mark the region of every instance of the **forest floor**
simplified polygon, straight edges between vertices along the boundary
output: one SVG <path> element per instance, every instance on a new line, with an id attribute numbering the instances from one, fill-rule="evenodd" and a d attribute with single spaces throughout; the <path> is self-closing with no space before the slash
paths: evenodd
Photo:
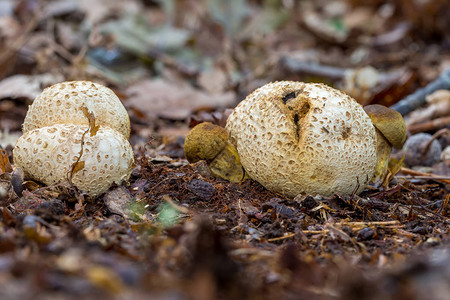
<path id="1" fill-rule="evenodd" d="M 293 199 L 271 192 L 252 179 L 235 184 L 212 176 L 204 162 L 189 164 L 184 157 L 184 138 L 191 127 L 205 120 L 224 126 L 230 110 L 254 89 L 270 81 L 291 80 L 322 82 L 346 91 L 363 105 L 376 103 L 391 106 L 441 76 L 450 66 L 450 9 L 445 0 L 419 1 L 278 1 L 236 0 L 170 1 L 6 0 L 0 3 L 0 145 L 2 149 L 0 163 L 0 299 L 11 299 L 193 299 L 447 299 L 450 292 L 450 169 L 449 136 L 450 92 L 443 90 L 428 96 L 425 104 L 405 116 L 409 138 L 419 133 L 428 134 L 426 142 L 434 138 L 435 152 L 421 142 L 411 149 L 395 149 L 392 159 L 405 158 L 402 168 L 385 187 L 370 186 L 360 195 L 323 197 L 316 195 L 297 196 Z M 91 80 L 113 88 L 130 114 L 132 132 L 130 141 L 135 153 L 136 164 L 128 185 L 115 186 L 94 201 L 73 189 L 60 186 L 46 186 L 34 181 L 14 182 L 12 150 L 21 130 L 28 106 L 44 87 L 66 80 Z"/>

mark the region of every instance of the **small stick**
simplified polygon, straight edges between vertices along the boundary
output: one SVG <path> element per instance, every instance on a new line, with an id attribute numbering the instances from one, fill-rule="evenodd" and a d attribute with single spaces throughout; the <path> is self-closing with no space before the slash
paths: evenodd
<path id="1" fill-rule="evenodd" d="M 282 66 L 286 68 L 290 71 L 296 73 L 304 74 L 326 78 L 333 80 L 339 80 L 345 77 L 345 76 L 348 71 L 348 69 L 341 68 L 317 64 L 319 63 L 301 61 L 287 56 L 281 58 L 280 62 Z"/>
<path id="2" fill-rule="evenodd" d="M 187 208 L 179 205 L 174 202 L 170 196 L 166 194 L 162 196 L 163 200 L 167 202 L 170 206 L 179 212 L 183 213 L 184 214 L 190 214 L 190 210 Z"/>
<path id="3" fill-rule="evenodd" d="M 432 135 L 432 136 L 429 140 L 424 148 L 421 158 L 424 160 L 430 148 L 433 141 L 442 136 L 450 133 L 450 130 L 446 128 L 443 128 Z"/>
<path id="4" fill-rule="evenodd" d="M 407 127 L 407 131 L 408 131 L 413 134 L 421 132 L 429 131 L 434 130 L 450 125 L 450 116 L 446 116 L 446 117 L 437 118 L 433 120 L 417 124 L 413 124 Z"/>
<path id="5" fill-rule="evenodd" d="M 425 97 L 430 94 L 437 90 L 444 89 L 450 89 L 450 69 L 447 69 L 436 79 L 423 88 L 418 89 L 412 94 L 408 96 L 404 99 L 391 106 L 390 108 L 396 110 L 404 116 L 408 114 L 424 104 L 426 101 Z"/>
<path id="6" fill-rule="evenodd" d="M 450 183 L 450 176 L 442 176 L 430 173 L 427 173 L 414 170 L 404 167 L 402 167 L 400 171 L 405 174 L 410 175 L 415 177 L 412 178 L 419 179 L 430 179 L 435 180 L 442 181 L 446 183 Z M 404 178 L 408 178 L 406 177 L 397 176 L 395 177 Z"/>
<path id="7" fill-rule="evenodd" d="M 294 237 L 297 234 L 293 233 L 292 233 L 279 237 L 267 239 L 268 242 L 272 242 L 286 239 Z"/>
<path id="8" fill-rule="evenodd" d="M 323 229 L 325 230 L 302 230 L 302 232 L 308 234 L 306 233 L 313 234 L 318 234 L 327 233 L 330 231 L 327 229 Z"/>
<path id="9" fill-rule="evenodd" d="M 337 225 L 341 225 L 358 226 L 370 226 L 381 225 L 385 226 L 392 225 L 400 225 L 400 222 L 396 220 L 392 220 L 394 221 L 380 221 L 362 222 L 355 222 L 339 223 L 335 224 Z"/>

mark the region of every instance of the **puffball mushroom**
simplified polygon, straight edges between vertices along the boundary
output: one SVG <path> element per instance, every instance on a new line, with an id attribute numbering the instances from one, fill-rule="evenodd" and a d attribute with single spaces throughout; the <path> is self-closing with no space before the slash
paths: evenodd
<path id="1" fill-rule="evenodd" d="M 24 133 L 39 128 L 56 124 L 67 124 L 65 123 L 84 125 L 88 125 L 89 123 L 84 111 L 85 108 L 94 114 L 97 125 L 109 127 L 115 129 L 128 139 L 130 134 L 130 121 L 126 110 L 119 99 L 112 90 L 102 85 L 88 81 L 72 81 L 66 82 L 58 83 L 47 88 L 34 100 L 28 111 L 22 127 Z"/>
<path id="2" fill-rule="evenodd" d="M 13 151 L 14 161 L 15 166 L 22 169 L 26 177 L 42 182 L 49 185 L 68 180 L 87 195 L 94 198 L 105 192 L 114 183 L 120 184 L 128 180 L 134 165 L 134 156 L 131 146 L 128 141 L 130 126 L 128 114 L 120 101 L 111 90 L 98 84 L 86 81 L 62 82 L 46 89 L 36 98 L 27 113 L 23 126 L 23 135 L 19 138 Z"/>
<path id="3" fill-rule="evenodd" d="M 120 184 L 128 179 L 133 168 L 134 160 L 131 146 L 124 136 L 109 127 L 101 127 L 94 136 L 89 135 L 89 125 L 57 124 L 26 132 L 18 141 L 14 149 L 14 163 L 23 169 L 27 177 L 37 180 L 47 185 L 51 185 L 67 178 L 72 170 L 72 165 L 78 161 L 83 162 L 82 169 L 74 173 L 71 181 L 78 188 L 92 197 L 96 197 L 105 192 L 114 182 Z M 79 151 L 83 148 L 81 158 Z"/>
<path id="4" fill-rule="evenodd" d="M 235 148 L 228 141 L 228 133 L 224 128 L 213 124 L 209 122 L 205 122 L 197 125 L 190 131 L 186 137 L 184 147 L 185 155 L 187 160 L 192 163 L 202 160 L 206 161 L 213 175 L 226 179 L 232 182 L 239 182 L 245 178 L 245 173 L 240 162 L 239 156 Z"/>
<path id="5" fill-rule="evenodd" d="M 293 197 L 299 194 L 320 194 L 324 195 L 360 193 L 373 177 L 377 160 L 376 146 L 377 142 L 376 130 L 369 117 L 358 103 L 345 93 L 322 84 L 282 81 L 268 84 L 256 90 L 239 103 L 227 120 L 226 129 L 229 135 L 229 140 L 236 148 L 243 166 L 250 177 L 260 183 L 269 190 Z"/>

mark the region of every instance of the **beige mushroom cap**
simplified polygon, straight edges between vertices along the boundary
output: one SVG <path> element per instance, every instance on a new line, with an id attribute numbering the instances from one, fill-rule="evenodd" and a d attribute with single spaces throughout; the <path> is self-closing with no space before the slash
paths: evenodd
<path id="1" fill-rule="evenodd" d="M 115 129 L 128 139 L 130 134 L 130 121 L 126 110 L 121 102 L 111 89 L 96 83 L 88 81 L 70 81 L 56 84 L 45 89 L 33 102 L 29 108 L 22 128 L 24 133 L 26 133 L 32 130 L 56 124 L 75 124 L 86 125 L 90 122 L 83 111 L 83 107 L 88 109 L 88 111 L 93 113 L 97 124 L 105 127 L 109 127 Z"/>
<path id="2" fill-rule="evenodd" d="M 21 167 L 27 177 L 42 182 L 47 185 L 51 185 L 67 179 L 73 165 L 78 159 L 81 148 L 83 147 L 83 153 L 79 162 L 84 162 L 84 167 L 73 175 L 72 183 L 91 197 L 95 197 L 105 192 L 114 183 L 120 184 L 128 179 L 134 166 L 134 156 L 131 146 L 126 138 L 113 129 L 106 127 L 101 127 L 93 137 L 88 131 L 84 137 L 84 142 L 82 146 L 82 136 L 88 129 L 88 125 L 57 124 L 29 131 L 19 138 L 13 151 L 15 167 Z"/>
<path id="3" fill-rule="evenodd" d="M 268 84 L 256 90 L 238 105 L 228 119 L 226 127 L 229 133 L 230 142 L 237 148 L 242 164 L 250 177 L 259 182 L 268 189 L 292 197 L 301 193 L 331 195 L 335 193 L 348 194 L 361 192 L 367 185 L 374 174 L 376 162 L 376 131 L 370 119 L 359 104 L 345 93 L 322 84 L 283 81 Z"/>
<path id="4" fill-rule="evenodd" d="M 364 106 L 364 109 L 371 119 L 374 125 L 383 135 L 389 142 L 393 146 L 397 148 L 401 148 L 406 140 L 406 127 L 404 119 L 400 113 L 394 110 L 378 104 Z"/>

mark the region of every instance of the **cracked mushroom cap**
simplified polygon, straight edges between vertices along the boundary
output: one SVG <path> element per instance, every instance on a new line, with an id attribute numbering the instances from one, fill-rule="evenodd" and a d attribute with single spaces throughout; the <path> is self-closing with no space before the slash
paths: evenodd
<path id="1" fill-rule="evenodd" d="M 364 109 L 371 119 L 371 120 L 374 125 L 383 135 L 389 142 L 393 146 L 396 148 L 401 148 L 406 140 L 406 126 L 403 118 L 401 114 L 394 110 L 378 104 L 364 106 Z"/>
<path id="2" fill-rule="evenodd" d="M 62 124 L 58 124 L 29 131 L 19 138 L 13 151 L 14 161 L 15 166 L 21 168 L 27 177 L 41 182 L 47 185 L 52 185 L 67 179 L 72 169 L 72 165 L 78 161 L 81 148 L 83 148 L 82 155 L 79 161 L 85 165 L 81 169 L 73 174 L 72 183 L 90 196 L 94 198 L 107 191 L 113 182 L 119 184 L 128 180 L 134 165 L 134 156 L 131 146 L 126 138 L 113 129 L 106 127 L 100 127 L 96 134 L 91 136 L 88 130 L 88 125 Z"/>
<path id="3" fill-rule="evenodd" d="M 359 104 L 345 93 L 322 84 L 283 81 L 268 84 L 256 90 L 238 105 L 228 119 L 226 127 L 230 141 L 237 149 L 243 166 L 250 177 L 259 182 L 268 189 L 292 197 L 301 193 L 329 195 L 336 193 L 346 194 L 359 193 L 366 187 L 374 173 L 377 159 L 376 150 L 376 131 L 370 119 Z"/>
<path id="4" fill-rule="evenodd" d="M 75 124 L 86 125 L 90 122 L 83 111 L 84 108 L 93 113 L 98 125 L 115 129 L 128 139 L 130 134 L 130 123 L 128 113 L 119 99 L 111 89 L 96 83 L 88 81 L 70 81 L 56 84 L 45 89 L 33 102 L 29 108 L 24 122 L 22 127 L 24 134 L 35 129 L 56 124 Z"/>

